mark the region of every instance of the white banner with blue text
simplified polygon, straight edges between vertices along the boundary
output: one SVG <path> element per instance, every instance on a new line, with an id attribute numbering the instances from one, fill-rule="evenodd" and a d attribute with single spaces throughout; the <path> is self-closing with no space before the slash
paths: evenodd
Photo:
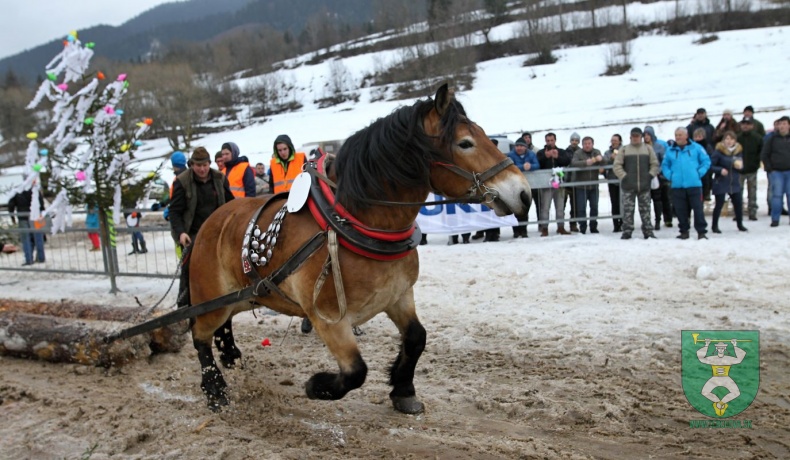
<path id="1" fill-rule="evenodd" d="M 501 227 L 514 226 L 519 224 L 513 215 L 503 217 L 499 217 L 489 208 L 481 204 L 466 204 L 448 203 L 423 206 L 417 217 L 417 222 L 423 234 L 457 234 Z M 426 201 L 437 201 L 445 199 L 444 197 L 431 193 Z"/>

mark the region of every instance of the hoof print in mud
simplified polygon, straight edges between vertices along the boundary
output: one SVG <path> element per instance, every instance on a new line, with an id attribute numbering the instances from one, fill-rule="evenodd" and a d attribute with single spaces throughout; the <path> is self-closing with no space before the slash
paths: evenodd
<path id="1" fill-rule="evenodd" d="M 409 397 L 391 397 L 392 402 L 394 408 L 398 411 L 402 413 L 414 415 L 415 414 L 419 414 L 424 412 L 424 404 L 418 400 L 414 395 Z"/>

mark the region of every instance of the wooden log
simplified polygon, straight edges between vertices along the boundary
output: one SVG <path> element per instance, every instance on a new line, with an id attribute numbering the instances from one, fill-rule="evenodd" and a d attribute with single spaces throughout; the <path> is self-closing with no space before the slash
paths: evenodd
<path id="1" fill-rule="evenodd" d="M 126 308 L 122 307 L 109 307 L 87 304 L 79 304 L 69 301 L 54 302 L 24 301 L 5 299 L 0 299 L 0 312 L 15 312 L 75 319 L 130 322 L 134 323 L 143 319 L 146 309 L 141 307 Z"/>
<path id="2" fill-rule="evenodd" d="M 151 352 L 149 345 L 150 337 L 145 334 L 109 344 L 103 343 L 103 337 L 120 325 L 116 322 L 100 321 L 85 321 L 22 313 L 11 313 L 5 312 L 0 315 L 0 354 L 25 358 L 34 358 L 54 362 L 76 363 L 109 367 L 114 366 L 121 366 L 133 360 L 148 357 Z"/>
<path id="3" fill-rule="evenodd" d="M 149 315 L 147 308 L 139 307 L 128 308 L 120 307 L 108 307 L 99 305 L 83 304 L 72 302 L 41 302 L 0 299 L 0 317 L 10 314 L 24 314 L 58 318 L 64 320 L 58 324 L 67 324 L 67 320 L 83 320 L 87 325 L 97 321 L 116 322 L 115 330 L 129 327 L 165 313 L 161 311 L 156 311 Z M 184 321 L 157 329 L 140 336 L 147 338 L 152 353 L 169 352 L 178 352 L 188 340 L 184 333 L 188 331 L 188 322 Z M 104 330 L 104 325 L 99 328 Z"/>

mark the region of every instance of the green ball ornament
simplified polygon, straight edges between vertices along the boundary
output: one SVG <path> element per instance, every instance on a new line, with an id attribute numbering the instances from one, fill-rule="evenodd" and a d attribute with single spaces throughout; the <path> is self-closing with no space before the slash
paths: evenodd
<path id="1" fill-rule="evenodd" d="M 94 121 L 94 119 L 90 117 L 89 117 L 84 120 L 84 124 L 88 125 L 92 125 Z"/>
<path id="2" fill-rule="evenodd" d="M 51 81 L 56 81 L 57 77 L 57 75 L 53 72 L 47 72 L 47 78 Z"/>
<path id="3" fill-rule="evenodd" d="M 95 47 L 95 42 L 89 42 L 85 44 L 86 49 L 87 48 L 92 49 Z"/>
<path id="4" fill-rule="evenodd" d="M 34 164 L 32 167 L 32 169 L 36 172 L 40 172 L 42 168 L 42 165 L 40 164 Z"/>

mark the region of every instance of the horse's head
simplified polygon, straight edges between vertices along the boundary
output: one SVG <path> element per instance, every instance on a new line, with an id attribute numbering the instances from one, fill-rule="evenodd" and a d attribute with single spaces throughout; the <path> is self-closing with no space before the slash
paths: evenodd
<path id="1" fill-rule="evenodd" d="M 430 181 L 434 191 L 446 197 L 457 198 L 461 197 L 480 198 L 499 216 L 514 214 L 520 220 L 526 220 L 531 200 L 531 189 L 525 177 L 487 136 L 482 128 L 468 119 L 462 106 L 454 97 L 446 84 L 439 88 L 433 102 L 433 109 L 424 117 L 423 126 L 426 133 L 436 140 L 438 149 L 448 161 L 434 161 L 431 166 Z"/>

